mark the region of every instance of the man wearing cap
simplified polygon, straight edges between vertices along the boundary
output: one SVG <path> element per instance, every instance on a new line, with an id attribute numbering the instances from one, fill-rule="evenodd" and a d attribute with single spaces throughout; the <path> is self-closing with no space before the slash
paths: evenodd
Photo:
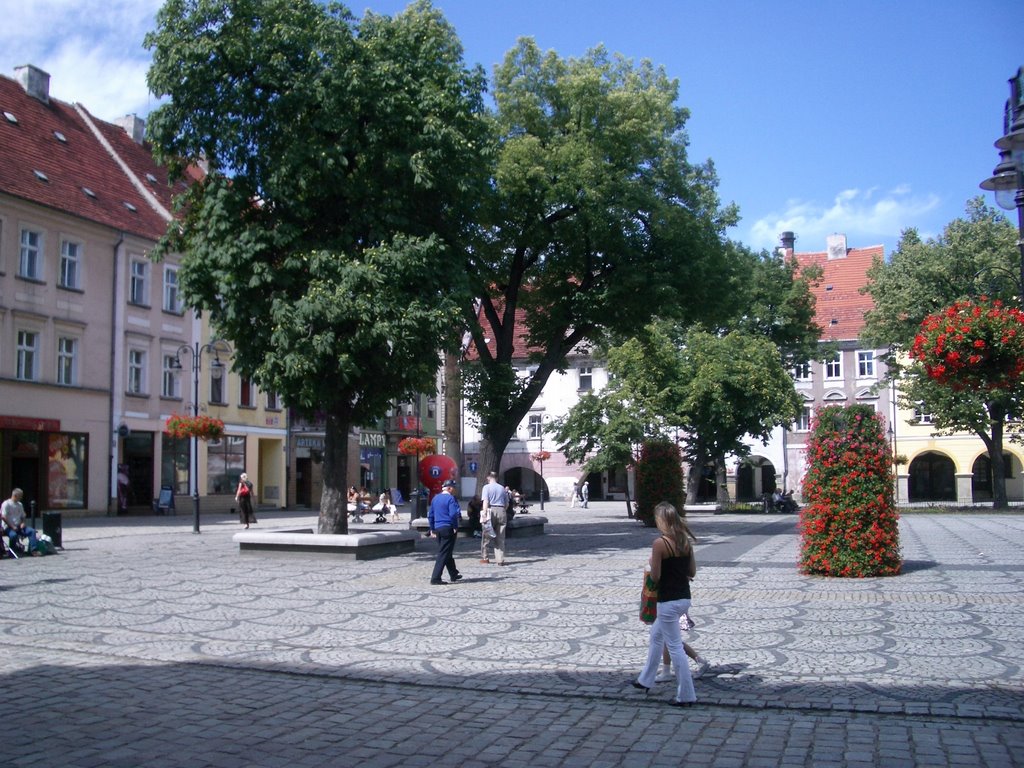
<path id="1" fill-rule="evenodd" d="M 456 567 L 453 554 L 461 513 L 460 505 L 452 493 L 456 485 L 452 479 L 443 482 L 442 491 L 432 499 L 428 513 L 429 530 L 438 539 L 438 550 L 430 582 L 433 585 L 442 585 L 456 582 L 462 578 Z M 451 582 L 444 582 L 441 577 L 446 567 Z"/>
<path id="2" fill-rule="evenodd" d="M 508 494 L 504 486 L 497 482 L 497 472 L 491 471 L 488 475 L 488 482 L 483 488 L 481 494 L 483 505 L 481 516 L 482 523 L 490 522 L 494 532 L 494 538 L 490 539 L 485 531 L 481 541 L 481 564 L 488 564 L 488 545 L 493 543 L 495 563 L 500 566 L 505 565 L 504 554 L 504 544 L 507 518 Z"/>

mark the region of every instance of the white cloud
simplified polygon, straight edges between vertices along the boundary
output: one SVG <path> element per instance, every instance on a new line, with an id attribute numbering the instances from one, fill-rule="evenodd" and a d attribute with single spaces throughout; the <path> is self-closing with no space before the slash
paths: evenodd
<path id="1" fill-rule="evenodd" d="M 834 233 L 846 234 L 851 245 L 857 247 L 896 242 L 904 229 L 917 225 L 924 215 L 937 209 L 941 202 L 938 195 L 913 196 L 909 186 L 904 184 L 879 195 L 876 187 L 867 190 L 845 189 L 837 193 L 831 204 L 827 205 L 815 201 L 789 200 L 781 212 L 772 212 L 756 220 L 750 228 L 746 243 L 755 248 L 773 248 L 779 245 L 778 236 L 782 231 L 793 231 L 798 237 L 798 250 L 807 251 L 824 250 L 827 235 Z"/>
<path id="2" fill-rule="evenodd" d="M 150 52 L 142 47 L 144 35 L 155 27 L 156 12 L 162 4 L 160 0 L 36 0 L 30 3 L 19 0 L 0 0 L 0 72 L 13 78 L 15 66 L 31 63 L 51 74 L 50 93 L 56 98 L 71 102 L 80 102 L 99 117 L 110 120 L 129 113 L 146 114 L 155 105 L 146 88 L 145 77 L 151 59 Z"/>

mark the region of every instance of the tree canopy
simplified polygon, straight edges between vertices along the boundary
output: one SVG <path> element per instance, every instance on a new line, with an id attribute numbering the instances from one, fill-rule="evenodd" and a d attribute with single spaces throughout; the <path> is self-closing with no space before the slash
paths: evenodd
<path id="1" fill-rule="evenodd" d="M 1021 287 L 1016 282 L 1019 255 L 1016 228 L 998 211 L 990 207 L 979 197 L 967 202 L 966 216 L 949 223 L 938 238 L 922 240 L 915 230 L 906 230 L 889 262 L 877 261 L 868 274 L 870 281 L 866 289 L 871 295 L 875 306 L 866 316 L 865 337 L 872 343 L 893 347 L 888 366 L 890 378 L 899 380 L 897 396 L 901 405 L 930 413 L 936 434 L 974 433 L 984 441 L 993 467 L 1002 467 L 1004 428 L 1012 439 L 1020 438 L 1015 422 L 1005 423 L 1008 415 L 1020 414 L 1024 405 L 1024 383 L 1009 389 L 959 385 L 956 380 L 940 381 L 928 374 L 923 358 L 912 362 L 907 357 L 928 316 L 940 317 L 961 299 L 984 296 L 1000 298 L 1019 304 Z M 996 507 L 1006 506 L 1004 473 L 995 470 L 992 480 Z"/>
<path id="2" fill-rule="evenodd" d="M 719 205 L 712 163 L 693 164 L 687 157 L 686 110 L 677 106 L 678 83 L 648 61 L 636 63 L 597 47 L 578 59 L 564 59 L 552 52 L 542 53 L 531 39 L 521 39 L 497 69 L 494 80 L 496 151 L 493 159 L 491 192 L 485 200 L 466 270 L 479 303 L 463 307 L 479 356 L 467 375 L 467 401 L 482 423 L 481 472 L 496 468 L 507 443 L 553 371 L 565 369 L 567 355 L 583 343 L 597 343 L 613 334 L 623 339 L 640 330 L 655 314 L 684 320 L 713 319 L 722 282 L 729 273 L 723 231 L 736 220 L 735 208 Z M 516 375 L 512 365 L 524 348 L 530 350 L 527 373 Z"/>
<path id="3" fill-rule="evenodd" d="M 148 83 L 155 96 L 168 98 L 149 117 L 149 133 L 159 158 L 180 175 L 204 164 L 210 172 L 192 185 L 160 248 L 183 252 L 181 284 L 187 303 L 207 313 L 214 329 L 235 345 L 235 368 L 298 409 L 326 416 L 325 487 L 319 526 L 322 532 L 343 532 L 347 526 L 344 495 L 349 427 L 379 419 L 394 400 L 432 387 L 441 348 L 456 344 L 458 320 L 470 288 L 464 271 L 452 266 L 466 249 L 465 237 L 486 183 L 490 132 L 482 110 L 483 72 L 463 65 L 462 49 L 453 29 L 428 2 L 415 3 L 394 18 L 368 13 L 358 23 L 344 6 L 304 0 L 167 0 L 144 44 L 154 52 Z"/>

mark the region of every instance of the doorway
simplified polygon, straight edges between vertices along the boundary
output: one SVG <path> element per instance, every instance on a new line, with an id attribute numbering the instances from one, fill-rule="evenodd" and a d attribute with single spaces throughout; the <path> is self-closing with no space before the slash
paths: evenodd
<path id="1" fill-rule="evenodd" d="M 123 441 L 123 463 L 127 465 L 128 484 L 127 493 L 127 501 L 130 512 L 151 511 L 153 506 L 153 432 L 139 432 L 127 436 Z"/>

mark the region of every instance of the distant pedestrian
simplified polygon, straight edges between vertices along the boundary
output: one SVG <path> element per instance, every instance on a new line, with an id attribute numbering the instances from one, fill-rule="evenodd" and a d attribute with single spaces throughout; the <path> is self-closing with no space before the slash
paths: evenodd
<path id="1" fill-rule="evenodd" d="M 650 559 L 650 574 L 658 588 L 657 617 L 650 629 L 649 645 L 647 661 L 633 686 L 646 691 L 653 687 L 664 647 L 667 647 L 676 671 L 676 696 L 669 702 L 675 706 L 688 706 L 697 700 L 680 632 L 680 620 L 689 610 L 691 603 L 690 580 L 696 576 L 696 563 L 692 543 L 693 535 L 672 504 L 662 501 L 654 509 L 655 522 L 661 534 L 653 543 Z"/>
<path id="2" fill-rule="evenodd" d="M 589 485 L 588 481 L 584 480 L 581 485 L 580 495 L 581 499 L 581 506 L 584 508 L 588 508 L 589 494 Z"/>
<path id="3" fill-rule="evenodd" d="M 429 531 L 438 539 L 438 549 L 430 582 L 433 585 L 442 585 L 450 583 L 442 580 L 442 572 L 447 569 L 451 584 L 463 578 L 457 569 L 453 554 L 459 525 L 461 518 L 461 511 L 458 501 L 453 494 L 456 483 L 452 480 L 446 480 L 442 486 L 442 491 L 432 499 L 428 512 Z"/>
<path id="4" fill-rule="evenodd" d="M 480 496 L 476 495 L 468 502 L 467 509 L 467 514 L 469 519 L 471 532 L 473 537 L 480 538 L 482 534 L 481 515 L 483 502 Z"/>
<path id="5" fill-rule="evenodd" d="M 489 564 L 488 553 L 489 546 L 493 544 L 495 564 L 500 566 L 505 565 L 505 540 L 507 516 L 507 511 L 510 500 L 508 492 L 497 480 L 497 474 L 494 470 L 488 474 L 488 482 L 482 490 L 481 495 L 483 503 L 481 515 L 481 522 L 484 528 L 484 533 L 481 538 L 481 564 Z M 488 535 L 487 526 L 488 522 L 493 530 L 493 539 Z"/>
<path id="6" fill-rule="evenodd" d="M 572 488 L 570 502 L 570 508 L 575 508 L 579 500 L 580 502 L 580 491 L 578 485 L 574 484 Z"/>
<path id="7" fill-rule="evenodd" d="M 254 487 L 247 474 L 243 472 L 240 476 L 238 485 L 236 491 L 235 499 L 239 506 L 239 512 L 240 522 L 244 523 L 244 526 L 247 530 L 251 524 L 256 524 L 257 522 L 254 511 L 253 502 L 253 495 Z"/>

